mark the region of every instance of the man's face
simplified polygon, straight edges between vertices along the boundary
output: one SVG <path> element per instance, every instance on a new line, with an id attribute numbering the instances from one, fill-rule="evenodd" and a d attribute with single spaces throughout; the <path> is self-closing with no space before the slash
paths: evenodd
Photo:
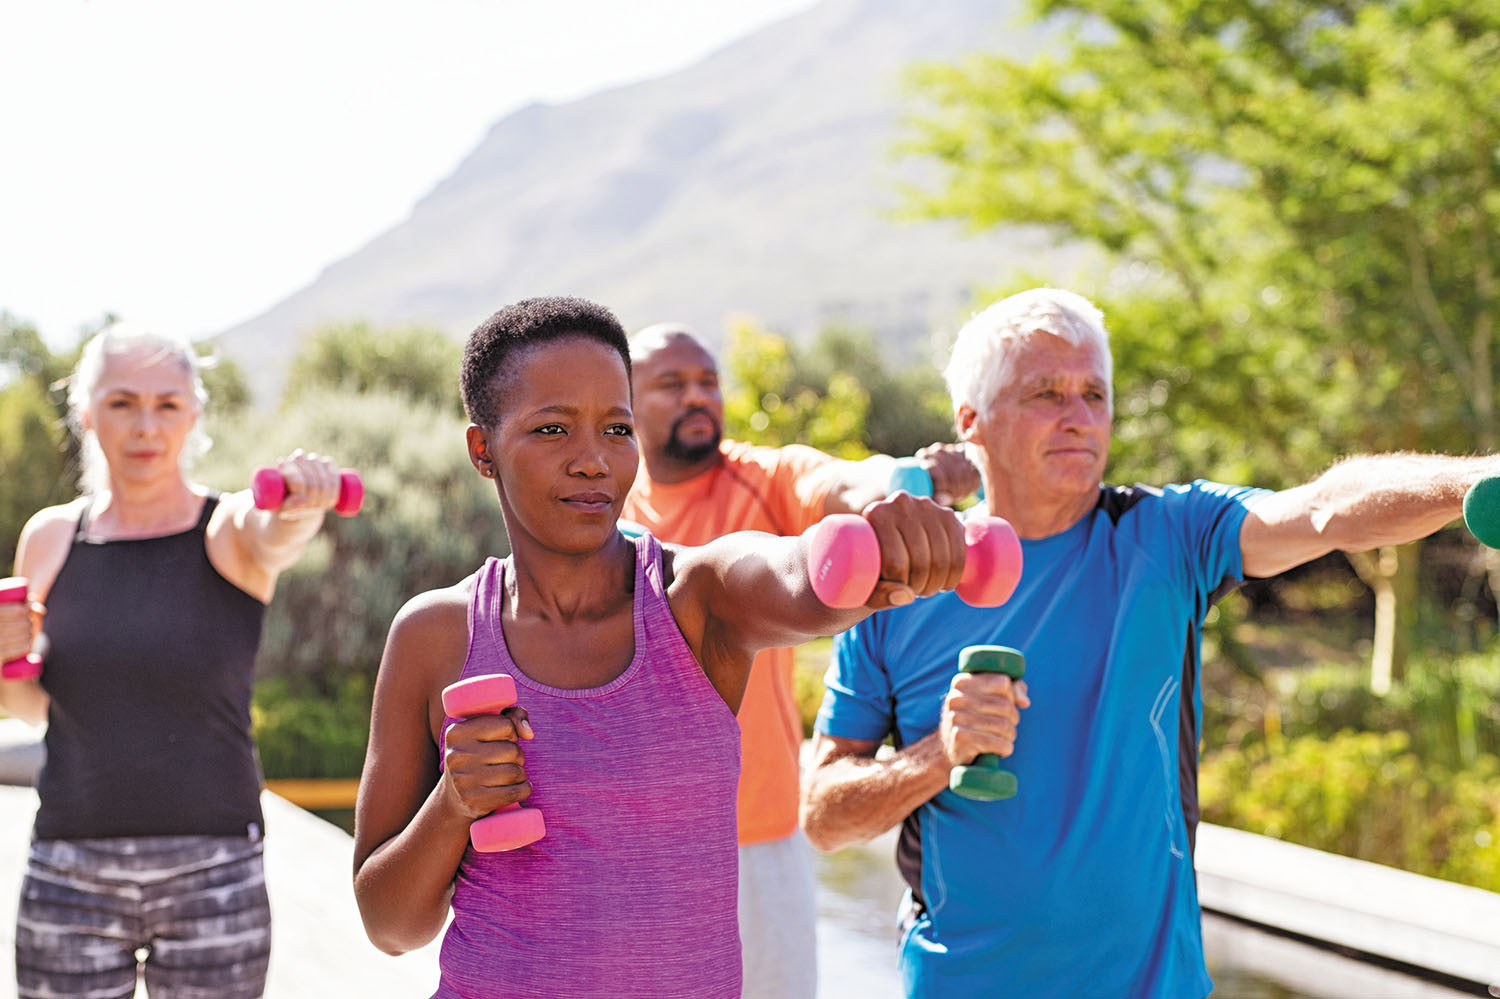
<path id="1" fill-rule="evenodd" d="M 632 360 L 636 428 L 642 448 L 688 464 L 696 463 L 716 452 L 722 435 L 723 403 L 715 361 L 697 341 L 687 334 L 670 334 L 649 354 Z"/>
<path id="2" fill-rule="evenodd" d="M 1011 375 L 981 413 L 964 408 L 959 415 L 965 439 L 983 447 L 993 476 L 1015 483 L 1021 493 L 1042 501 L 1063 500 L 1094 492 L 1102 480 L 1112 433 L 1110 394 L 1103 361 L 1093 346 L 1076 347 L 1057 336 L 1040 332 L 1020 345 L 1012 360 Z"/>

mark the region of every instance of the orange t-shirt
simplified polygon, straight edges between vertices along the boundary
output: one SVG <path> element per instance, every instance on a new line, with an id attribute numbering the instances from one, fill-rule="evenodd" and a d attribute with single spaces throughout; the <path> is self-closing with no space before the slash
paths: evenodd
<path id="1" fill-rule="evenodd" d="M 755 530 L 786 536 L 797 535 L 821 519 L 835 459 L 807 446 L 762 447 L 727 440 L 720 443 L 721 463 L 687 482 L 667 485 L 650 481 L 643 464 L 620 516 L 646 526 L 660 541 L 699 546 L 729 532 Z M 756 655 L 739 713 L 742 767 L 738 790 L 739 843 L 748 844 L 791 836 L 797 825 L 799 762 L 802 726 L 793 694 L 793 650 L 771 648 Z"/>

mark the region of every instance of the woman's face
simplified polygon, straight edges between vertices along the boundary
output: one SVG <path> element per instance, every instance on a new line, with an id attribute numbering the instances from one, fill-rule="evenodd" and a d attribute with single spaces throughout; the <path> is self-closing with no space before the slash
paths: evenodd
<path id="1" fill-rule="evenodd" d="M 83 416 L 83 426 L 94 431 L 109 467 L 111 482 L 143 484 L 165 476 L 181 476 L 179 460 L 184 445 L 200 414 L 190 371 L 180 359 L 150 347 L 141 347 L 106 356 L 102 371 Z"/>
<path id="2" fill-rule="evenodd" d="M 626 368 L 618 352 L 599 341 L 579 336 L 544 343 L 520 353 L 498 377 L 506 382 L 497 426 L 488 431 L 470 428 L 470 451 L 477 468 L 493 470 L 513 547 L 519 538 L 533 538 L 545 548 L 577 554 L 597 550 L 612 536 L 623 502 L 635 478 L 639 459 Z"/>

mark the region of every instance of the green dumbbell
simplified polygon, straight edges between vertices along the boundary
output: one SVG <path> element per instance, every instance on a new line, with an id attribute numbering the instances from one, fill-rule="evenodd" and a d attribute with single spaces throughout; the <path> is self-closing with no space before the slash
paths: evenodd
<path id="1" fill-rule="evenodd" d="M 1001 769 L 1000 758 L 997 754 L 985 753 L 980 755 L 969 765 L 956 767 L 951 771 L 949 785 L 952 791 L 969 799 L 990 801 L 1003 800 L 1015 796 L 1018 790 L 1018 780 L 1014 773 Z M 1025 669 L 1025 658 L 1018 650 L 1002 646 L 976 645 L 963 648 L 959 657 L 959 671 L 969 673 L 1002 673 L 1017 681 L 1023 677 Z"/>

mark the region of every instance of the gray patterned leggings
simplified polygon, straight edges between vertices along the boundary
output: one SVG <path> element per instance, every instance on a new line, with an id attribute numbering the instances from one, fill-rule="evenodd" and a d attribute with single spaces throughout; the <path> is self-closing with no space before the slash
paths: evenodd
<path id="1" fill-rule="evenodd" d="M 257 839 L 235 837 L 173 836 L 88 840 L 34 840 L 22 891 L 16 935 L 16 964 L 19 999 L 131 999 L 141 968 L 150 999 L 253 999 L 264 992 L 270 947 L 270 913 L 263 872 L 263 844 Z"/>

